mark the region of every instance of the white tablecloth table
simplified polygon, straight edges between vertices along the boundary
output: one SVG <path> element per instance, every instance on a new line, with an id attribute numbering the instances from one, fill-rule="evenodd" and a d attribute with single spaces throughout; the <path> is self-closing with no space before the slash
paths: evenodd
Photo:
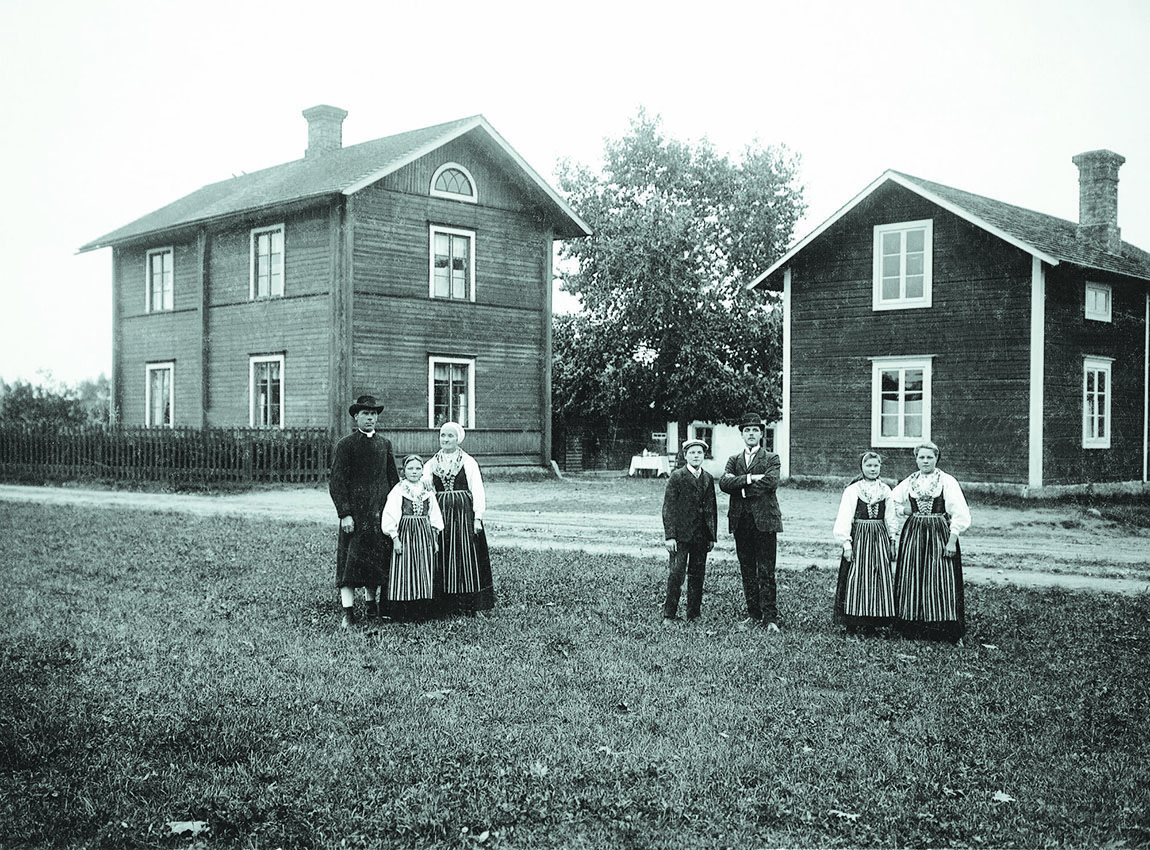
<path id="1" fill-rule="evenodd" d="M 632 457 L 628 474 L 630 476 L 635 476 L 639 471 L 648 470 L 653 472 L 655 477 L 665 476 L 669 476 L 671 470 L 669 462 L 666 456 L 658 455 L 649 456 L 637 455 Z"/>

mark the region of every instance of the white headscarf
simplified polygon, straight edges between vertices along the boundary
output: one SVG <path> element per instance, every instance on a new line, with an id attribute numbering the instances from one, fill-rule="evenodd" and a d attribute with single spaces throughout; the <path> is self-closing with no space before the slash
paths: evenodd
<path id="1" fill-rule="evenodd" d="M 447 430 L 455 433 L 458 439 L 458 443 L 461 445 L 465 438 L 465 430 L 461 424 L 452 421 L 448 421 L 441 426 L 440 431 Z"/>

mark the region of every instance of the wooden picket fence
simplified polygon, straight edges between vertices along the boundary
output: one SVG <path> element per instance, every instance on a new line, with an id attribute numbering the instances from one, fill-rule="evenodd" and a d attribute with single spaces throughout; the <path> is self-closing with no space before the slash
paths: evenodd
<path id="1" fill-rule="evenodd" d="M 226 428 L 70 427 L 47 429 L 16 425 L 0 425 L 0 472 L 6 480 L 67 481 L 89 479 L 132 482 L 154 481 L 199 486 L 234 483 L 318 483 L 326 480 L 331 463 L 333 440 L 325 428 L 270 429 Z"/>
<path id="2" fill-rule="evenodd" d="M 47 428 L 16 424 L 0 424 L 0 481 L 38 483 L 89 480 L 116 482 L 160 482 L 189 487 L 275 483 L 318 484 L 327 481 L 336 439 L 321 427 L 284 429 L 96 426 Z M 538 431 L 471 431 L 466 448 L 482 463 L 504 466 L 540 466 Z M 411 451 L 428 457 L 438 449 L 438 432 L 432 429 L 383 430 L 391 440 L 398 460 Z"/>

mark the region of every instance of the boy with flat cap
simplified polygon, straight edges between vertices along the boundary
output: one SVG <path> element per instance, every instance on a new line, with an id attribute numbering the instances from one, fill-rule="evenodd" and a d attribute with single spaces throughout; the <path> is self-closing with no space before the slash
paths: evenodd
<path id="1" fill-rule="evenodd" d="M 768 451 L 760 446 L 764 431 L 764 422 L 758 414 L 747 412 L 740 421 L 739 428 L 746 450 L 729 457 L 719 483 L 720 490 L 730 495 L 729 528 L 735 538 L 736 552 L 740 567 L 749 620 L 761 624 L 771 633 L 779 632 L 775 574 L 777 551 L 777 535 L 782 529 L 781 513 L 776 494 L 779 482 L 781 465 L 778 455 Z"/>
<path id="2" fill-rule="evenodd" d="M 392 546 L 390 537 L 382 532 L 381 517 L 389 492 L 400 480 L 390 441 L 375 431 L 378 418 L 383 408 L 373 395 L 361 395 L 348 409 L 355 422 L 355 430 L 337 443 L 329 480 L 329 492 L 340 520 L 340 529 L 337 550 L 336 584 L 340 592 L 343 614 L 341 626 L 346 629 L 356 622 L 354 589 L 363 586 L 369 617 L 379 613 L 378 590 L 386 586 Z"/>
<path id="3" fill-rule="evenodd" d="M 662 511 L 666 547 L 669 553 L 669 576 L 663 612 L 664 624 L 679 620 L 678 609 L 684 577 L 687 581 L 686 619 L 695 621 L 700 615 L 707 556 L 716 542 L 717 508 L 713 477 L 702 467 L 707 445 L 703 440 L 687 440 L 682 448 L 686 464 L 672 472 L 668 479 Z"/>

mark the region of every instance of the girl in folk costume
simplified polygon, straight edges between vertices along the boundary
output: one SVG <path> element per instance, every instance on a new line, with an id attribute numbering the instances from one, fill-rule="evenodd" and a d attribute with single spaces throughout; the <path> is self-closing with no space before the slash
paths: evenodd
<path id="1" fill-rule="evenodd" d="M 925 442 L 916 447 L 915 456 L 919 469 L 897 485 L 892 494 L 898 515 L 907 517 L 900 536 L 895 579 L 896 611 L 895 627 L 906 636 L 948 640 L 961 646 L 965 629 L 964 594 L 959 535 L 971 525 L 971 515 L 960 486 L 953 477 L 937 468 L 941 453 L 936 444 Z"/>
<path id="2" fill-rule="evenodd" d="M 479 468 L 474 459 L 459 447 L 465 437 L 464 427 L 454 422 L 447 422 L 440 429 L 440 449 L 425 467 L 425 478 L 435 490 L 444 521 L 444 531 L 438 559 L 443 574 L 445 607 L 448 612 L 460 611 L 469 614 L 494 608 L 495 596 L 488 547 L 483 522 L 486 504 L 485 493 Z"/>
<path id="3" fill-rule="evenodd" d="M 442 582 L 436 571 L 437 536 L 445 525 L 434 493 L 422 479 L 424 464 L 419 455 L 408 455 L 404 460 L 404 479 L 392 489 L 388 496 L 381 518 L 382 531 L 393 539 L 393 555 L 386 593 L 389 614 L 395 619 L 421 619 L 433 614 L 433 600 L 442 589 Z"/>
<path id="4" fill-rule="evenodd" d="M 833 529 L 833 536 L 843 544 L 833 614 L 834 623 L 845 626 L 849 635 L 890 624 L 894 619 L 894 584 L 892 566 L 893 539 L 897 531 L 897 520 L 891 490 L 879 477 L 881 470 L 881 455 L 867 450 L 860 458 L 861 475 L 853 480 L 844 490 Z"/>

